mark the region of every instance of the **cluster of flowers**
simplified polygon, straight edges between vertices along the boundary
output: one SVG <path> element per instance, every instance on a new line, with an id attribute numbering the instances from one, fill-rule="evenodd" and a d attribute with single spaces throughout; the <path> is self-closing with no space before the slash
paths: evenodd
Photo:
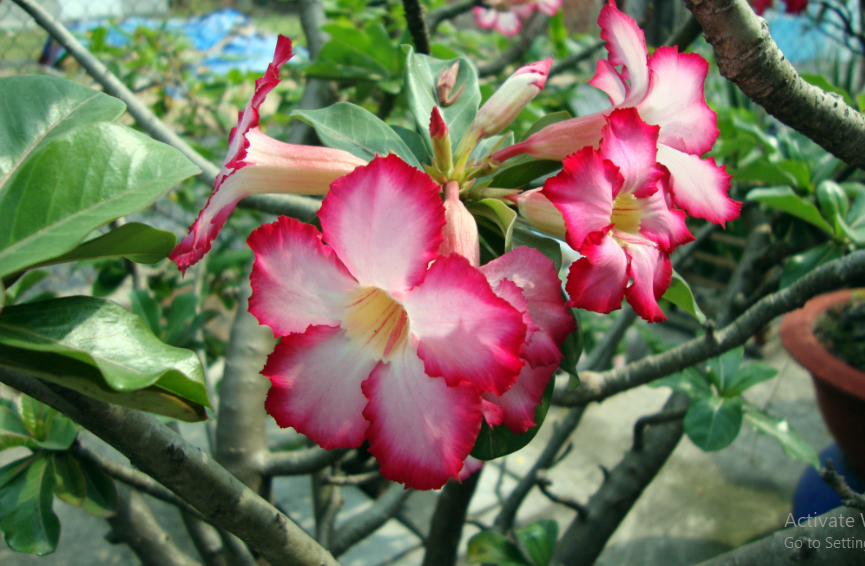
<path id="1" fill-rule="evenodd" d="M 354 448 L 367 441 L 385 477 L 419 489 L 434 489 L 478 465 L 469 457 L 483 421 L 519 434 L 534 426 L 535 409 L 562 358 L 561 344 L 576 327 L 569 305 L 606 313 L 619 308 L 624 297 L 648 321 L 665 320 L 657 302 L 671 282 L 670 251 L 693 238 L 685 225 L 685 213 L 721 224 L 737 216 L 740 204 L 728 199 L 729 175 L 711 159 L 701 158 L 718 136 L 715 114 L 706 105 L 702 87 L 709 66 L 701 57 L 662 47 L 649 57 L 641 29 L 610 2 L 599 17 L 609 54 L 590 83 L 608 93 L 613 107 L 605 112 L 551 124 L 522 142 L 496 151 L 480 166 L 466 167 L 467 157 L 481 139 L 500 133 L 545 86 L 551 59 L 519 68 L 482 107 L 453 153 L 448 128 L 436 106 L 429 119 L 434 161 L 425 174 L 392 155 L 367 162 L 342 150 L 289 145 L 266 136 L 258 128 L 258 108 L 279 80 L 279 69 L 291 56 L 290 40 L 281 38 L 273 61 L 232 132 L 228 154 L 209 201 L 171 257 L 183 271 L 201 258 L 238 201 L 251 194 L 280 192 L 326 194 L 319 215 L 321 230 L 286 217 L 256 229 L 247 240 L 255 255 L 249 311 L 281 339 L 262 372 L 272 383 L 265 409 L 282 427 L 293 427 L 325 448 Z M 566 305 L 554 263 L 535 249 L 520 246 L 481 267 L 478 228 L 460 196 L 473 182 L 470 172 L 488 171 L 516 155 L 563 160 L 563 170 L 540 189 L 508 196 L 535 228 L 559 236 L 585 257 L 572 264 L 566 287 L 570 300 Z M 455 72 L 451 67 L 440 76 L 438 97 L 449 105 Z"/>
<path id="2" fill-rule="evenodd" d="M 494 29 L 506 37 L 511 37 L 516 35 L 522 30 L 523 24 L 535 11 L 539 11 L 551 17 L 557 13 L 562 5 L 562 0 L 492 0 L 487 2 L 487 6 L 474 6 L 474 14 L 477 25 L 484 29 Z"/>
<path id="3" fill-rule="evenodd" d="M 785 12 L 789 14 L 800 14 L 806 11 L 808 0 L 784 0 L 785 8 Z M 756 14 L 761 15 L 764 13 L 767 8 L 773 8 L 773 0 L 750 0 L 750 3 Z"/>

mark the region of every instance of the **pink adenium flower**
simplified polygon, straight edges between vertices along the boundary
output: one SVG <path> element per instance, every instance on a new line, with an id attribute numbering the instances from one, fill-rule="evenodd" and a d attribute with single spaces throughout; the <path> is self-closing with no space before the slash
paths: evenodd
<path id="1" fill-rule="evenodd" d="M 547 159 L 562 159 L 586 146 L 598 147 L 608 115 L 616 108 L 635 108 L 646 123 L 659 126 L 657 161 L 666 167 L 670 174 L 670 197 L 676 205 L 686 210 L 691 216 L 722 224 L 738 216 L 741 204 L 727 197 L 730 175 L 711 158 L 701 159 L 702 155 L 709 151 L 719 134 L 715 113 L 705 104 L 704 83 L 709 65 L 700 55 L 679 53 L 676 47 L 661 47 L 649 58 L 643 33 L 634 20 L 617 9 L 613 0 L 602 8 L 599 20 L 608 53 L 607 60 L 599 60 L 597 71 L 590 83 L 608 94 L 613 108 L 607 111 L 563 121 L 549 125 L 522 142 L 503 149 L 493 155 L 493 159 L 501 162 L 521 154 Z"/>
<path id="2" fill-rule="evenodd" d="M 270 91 L 280 82 L 279 70 L 292 56 L 291 40 L 284 36 L 279 37 L 273 60 L 262 78 L 256 80 L 254 93 L 246 107 L 239 115 L 238 125 L 231 130 L 228 152 L 215 182 L 215 190 L 191 227 L 186 238 L 178 244 L 169 256 L 182 272 L 199 261 L 210 248 L 212 242 L 239 201 L 250 195 L 268 193 L 283 193 L 317 195 L 326 193 L 331 182 L 367 162 L 345 151 L 329 148 L 293 145 L 278 141 L 262 133 L 259 128 L 259 108 Z"/>
<path id="3" fill-rule="evenodd" d="M 801 14 L 807 9 L 807 0 L 785 0 L 785 12 L 791 14 Z M 767 8 L 773 8 L 773 0 L 750 0 L 750 3 L 756 14 L 761 15 L 764 13 Z"/>
<path id="4" fill-rule="evenodd" d="M 262 372 L 272 383 L 265 407 L 281 427 L 291 426 L 325 448 L 357 447 L 367 439 L 385 477 L 419 489 L 435 489 L 459 474 L 481 428 L 481 393 L 502 394 L 513 386 L 524 364 L 520 356 L 527 331 L 522 314 L 493 292 L 485 276 L 460 255 L 439 256 L 446 216 L 438 184 L 392 155 L 370 163 L 333 182 L 319 213 L 322 231 L 285 217 L 254 231 L 248 241 L 255 255 L 249 311 L 282 338 Z"/>
<path id="5" fill-rule="evenodd" d="M 494 29 L 507 37 L 512 37 L 518 34 L 522 29 L 523 21 L 529 18 L 534 11 L 538 10 L 551 17 L 555 15 L 562 6 L 562 0 L 540 0 L 536 2 L 532 2 L 525 0 L 498 0 L 488 3 L 489 7 L 475 5 L 474 14 L 477 25 L 484 29 Z"/>
<path id="6" fill-rule="evenodd" d="M 570 299 L 569 305 L 603 313 L 619 309 L 625 296 L 638 315 L 653 323 L 667 319 L 656 302 L 669 287 L 672 271 L 669 254 L 677 246 L 693 239 L 684 222 L 685 214 L 671 206 L 670 177 L 664 167 L 657 163 L 659 128 L 642 122 L 636 108 L 614 110 L 607 118 L 598 150 L 587 147 L 565 159 L 562 172 L 546 181 L 542 193 L 562 214 L 566 228 L 566 242 L 585 256 L 572 264 L 566 286 Z"/>

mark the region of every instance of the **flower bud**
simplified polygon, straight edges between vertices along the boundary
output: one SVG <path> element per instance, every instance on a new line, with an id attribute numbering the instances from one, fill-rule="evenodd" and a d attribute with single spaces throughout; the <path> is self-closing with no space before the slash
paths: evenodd
<path id="1" fill-rule="evenodd" d="M 534 228 L 564 241 L 566 231 L 563 215 L 540 191 L 543 189 L 533 189 L 519 195 L 513 199 L 517 203 L 520 215 Z"/>
<path id="2" fill-rule="evenodd" d="M 460 61 L 456 61 L 454 64 L 447 68 L 443 68 L 439 75 L 436 86 L 440 104 L 443 106 L 448 106 L 452 104 L 459 98 L 465 87 L 465 84 L 451 98 L 450 94 L 456 82 L 459 70 Z"/>
<path id="3" fill-rule="evenodd" d="M 434 160 L 434 166 L 446 176 L 452 172 L 453 166 L 453 159 L 448 128 L 442 117 L 438 107 L 434 106 L 432 110 L 430 124 L 430 134 L 433 148 Z"/>
<path id="4" fill-rule="evenodd" d="M 521 67 L 510 77 L 501 86 L 479 110 L 472 124 L 472 129 L 478 132 L 482 139 L 499 133 L 512 122 L 523 108 L 543 89 L 552 63 L 552 58 Z"/>
<path id="5" fill-rule="evenodd" d="M 445 188 L 445 212 L 446 224 L 443 231 L 444 239 L 439 249 L 439 255 L 444 256 L 454 253 L 458 254 L 469 260 L 472 266 L 479 267 L 480 263 L 480 252 L 478 228 L 474 218 L 459 198 L 459 183 L 455 181 L 449 181 Z"/>

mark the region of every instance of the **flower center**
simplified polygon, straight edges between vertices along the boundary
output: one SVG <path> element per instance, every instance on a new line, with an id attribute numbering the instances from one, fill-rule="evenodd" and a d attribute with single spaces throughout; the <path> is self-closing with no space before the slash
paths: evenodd
<path id="1" fill-rule="evenodd" d="M 642 208 L 637 198 L 630 193 L 625 193 L 617 196 L 614 201 L 613 206 L 613 212 L 611 216 L 610 222 L 615 224 L 615 229 L 621 231 L 631 233 L 639 233 L 642 212 Z"/>
<path id="2" fill-rule="evenodd" d="M 407 343 L 408 331 L 408 317 L 405 309 L 384 290 L 374 287 L 360 287 L 350 294 L 341 326 L 352 341 L 358 340 L 369 349 L 375 358 L 386 362 Z"/>

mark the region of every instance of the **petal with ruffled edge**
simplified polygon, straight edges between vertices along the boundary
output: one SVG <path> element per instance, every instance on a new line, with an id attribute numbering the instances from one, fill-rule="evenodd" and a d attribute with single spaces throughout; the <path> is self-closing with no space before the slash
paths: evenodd
<path id="1" fill-rule="evenodd" d="M 657 166 L 656 157 L 659 126 L 646 125 L 635 108 L 615 109 L 607 118 L 607 123 L 602 132 L 603 137 L 600 143 L 600 152 L 604 159 L 610 160 L 618 168 L 623 180 L 620 191 L 615 192 L 614 196 L 621 194 L 633 194 L 637 199 L 657 192 L 657 183 L 664 172 Z"/>
<path id="2" fill-rule="evenodd" d="M 473 457 L 468 456 L 465 461 L 464 466 L 459 475 L 458 478 L 460 482 L 466 480 L 469 476 L 482 469 L 484 462 Z"/>
<path id="3" fill-rule="evenodd" d="M 245 191 L 242 186 L 237 186 L 225 193 L 221 190 L 223 183 L 239 169 L 244 167 L 243 162 L 250 144 L 246 134 L 252 129 L 257 128 L 259 119 L 258 108 L 264 101 L 268 93 L 280 82 L 279 74 L 280 68 L 293 56 L 291 40 L 281 34 L 278 38 L 274 56 L 263 77 L 255 80 L 255 91 L 244 111 L 239 113 L 238 126 L 232 129 L 229 138 L 229 148 L 221 169 L 216 178 L 214 191 L 199 216 L 190 228 L 187 237 L 178 244 L 169 256 L 183 273 L 192 265 L 196 263 L 210 250 L 212 242 L 234 208 L 237 202 L 253 193 Z"/>
<path id="4" fill-rule="evenodd" d="M 520 287 L 512 281 L 507 279 L 501 279 L 495 284 L 487 278 L 495 294 L 506 301 L 519 312 L 522 314 L 522 319 L 527 328 L 526 336 L 524 340 L 524 346 L 530 342 L 535 332 L 540 329 L 531 321 L 528 309 L 528 303 Z"/>
<path id="5" fill-rule="evenodd" d="M 647 122 L 661 127 L 659 142 L 683 152 L 699 156 L 710 150 L 719 134 L 716 115 L 707 105 L 704 92 L 704 84 L 709 68 L 709 63 L 698 54 L 678 53 L 677 47 L 659 47 L 649 59 L 650 79 L 649 89 L 646 96 L 637 106 L 641 117 Z"/>
<path id="6" fill-rule="evenodd" d="M 546 180 L 542 192 L 562 214 L 566 228 L 566 241 L 574 250 L 579 250 L 588 236 L 594 232 L 605 229 L 610 225 L 613 211 L 613 195 L 619 191 L 623 181 L 617 167 L 596 150 L 588 147 L 564 159 L 561 173 Z"/>
<path id="7" fill-rule="evenodd" d="M 443 379 L 428 376 L 424 371 L 424 365 L 412 347 L 408 347 L 388 363 L 380 363 L 362 385 L 363 392 L 369 401 L 362 414 L 370 423 L 367 435 L 369 450 L 379 462 L 381 474 L 386 478 L 416 489 L 439 489 L 450 479 L 458 476 L 480 430 L 482 418 L 480 395 L 470 384 L 464 383 L 449 388 Z"/>
<path id="8" fill-rule="evenodd" d="M 330 248 L 322 243 L 320 233 L 312 226 L 287 217 L 280 217 L 277 221 L 262 226 L 252 232 L 247 241 L 255 256 L 251 277 L 252 294 L 249 300 L 249 311 L 263 324 L 270 326 L 276 336 L 285 336 L 291 333 L 303 332 L 311 325 L 339 326 L 348 293 L 358 285 Z"/>
<path id="9" fill-rule="evenodd" d="M 522 22 L 519 16 L 514 11 L 499 11 L 495 24 L 495 30 L 507 37 L 512 37 L 518 34 L 522 29 Z"/>
<path id="10" fill-rule="evenodd" d="M 658 246 L 667 251 L 672 251 L 675 247 L 694 240 L 694 239 L 685 222 L 686 217 L 684 211 L 670 207 L 668 201 L 670 177 L 665 174 L 658 182 L 659 190 L 651 196 L 636 201 L 640 208 L 640 233 L 655 242 Z"/>
<path id="11" fill-rule="evenodd" d="M 363 346 L 349 340 L 342 329 L 328 326 L 313 326 L 304 333 L 283 337 L 269 358 L 261 374 L 271 379 L 271 387 L 264 407 L 282 428 L 292 427 L 326 449 L 356 447 L 363 443 L 368 424 L 362 413 L 367 403 L 360 384 L 369 377 L 378 362 L 367 355 Z"/>
<path id="12" fill-rule="evenodd" d="M 625 252 L 630 258 L 628 273 L 634 282 L 624 291 L 629 303 L 634 309 L 637 314 L 649 322 L 659 322 L 667 320 L 657 301 L 666 291 L 670 284 L 672 273 L 672 268 L 668 253 L 661 250 L 651 245 L 642 245 L 637 242 L 625 244 Z"/>
<path id="13" fill-rule="evenodd" d="M 644 97 L 647 90 L 649 81 L 647 61 L 648 55 L 644 34 L 635 21 L 617 9 L 614 0 L 610 0 L 602 9 L 598 21 L 601 28 L 601 37 L 606 43 L 608 54 L 608 62 L 614 66 L 625 65 L 621 77 L 629 79 L 628 95 L 624 104 L 630 105 L 640 101 Z"/>
<path id="14" fill-rule="evenodd" d="M 477 25 L 484 29 L 492 29 L 495 25 L 496 21 L 498 18 L 498 11 L 494 9 L 480 6 L 475 6 L 473 11 Z"/>
<path id="15" fill-rule="evenodd" d="M 731 176 L 726 171 L 725 166 L 716 166 L 714 158 L 702 159 L 696 156 L 684 153 L 663 144 L 659 144 L 657 158 L 658 162 L 665 166 L 670 171 L 673 202 L 693 217 L 702 218 L 723 226 L 726 222 L 737 218 L 742 204 L 728 197 Z"/>
<path id="16" fill-rule="evenodd" d="M 334 249 L 351 274 L 364 286 L 374 286 L 392 293 L 399 293 L 423 280 L 427 266 L 435 257 L 443 239 L 442 230 L 445 224 L 445 212 L 442 200 L 439 195 L 440 187 L 425 174 L 410 166 L 393 154 L 386 157 L 376 157 L 367 166 L 357 168 L 351 173 L 334 181 L 318 215 L 321 222 L 324 241 Z"/>
<path id="17" fill-rule="evenodd" d="M 529 366 L 524 367 L 516 383 L 511 389 L 500 396 L 496 396 L 490 393 L 483 393 L 482 397 L 484 401 L 497 405 L 503 410 L 501 421 L 515 434 L 522 434 L 535 425 L 535 408 L 541 403 L 546 386 L 558 367 L 558 362 L 550 365 L 533 368 Z"/>
<path id="18" fill-rule="evenodd" d="M 504 281 L 512 281 L 520 290 L 525 298 L 532 324 L 538 328 L 521 350 L 521 355 L 531 367 L 560 363 L 562 357 L 560 348 L 566 337 L 576 329 L 575 319 L 568 310 L 561 292 L 561 284 L 553 262 L 536 249 L 522 246 L 480 267 L 490 284 L 496 287 Z"/>
<path id="19" fill-rule="evenodd" d="M 501 406 L 481 398 L 481 408 L 484 420 L 486 421 L 489 426 L 494 427 L 502 424 L 504 415 L 504 410 Z M 491 395 L 495 398 L 495 395 L 486 392 L 485 395 Z"/>
<path id="20" fill-rule="evenodd" d="M 431 266 L 422 284 L 405 293 L 402 303 L 408 315 L 410 332 L 417 345 L 419 357 L 423 360 L 427 374 L 431 376 L 443 376 L 448 385 L 453 386 L 462 381 L 468 382 L 481 391 L 493 391 L 501 394 L 512 386 L 523 364 L 519 355 L 527 330 L 522 320 L 522 314 L 505 301 L 494 294 L 484 275 L 461 256 L 451 255 L 436 260 Z"/>
<path id="21" fill-rule="evenodd" d="M 619 73 L 614 66 L 604 59 L 599 59 L 597 65 L 597 69 L 595 75 L 588 82 L 593 86 L 601 90 L 607 94 L 613 107 L 623 103 L 627 95 L 627 86 L 623 81 Z"/>
<path id="22" fill-rule="evenodd" d="M 625 293 L 625 288 L 628 282 L 627 257 L 618 243 L 608 235 L 595 233 L 580 251 L 585 256 L 571 265 L 565 289 L 570 297 L 569 306 L 606 314 L 619 309 Z"/>

